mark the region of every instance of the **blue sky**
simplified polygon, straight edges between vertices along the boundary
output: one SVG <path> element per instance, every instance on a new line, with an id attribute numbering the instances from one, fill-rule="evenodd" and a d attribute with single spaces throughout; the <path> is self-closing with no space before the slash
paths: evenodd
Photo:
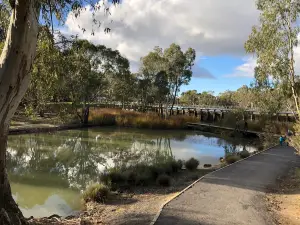
<path id="1" fill-rule="evenodd" d="M 243 65 L 244 61 L 240 57 L 236 57 L 228 55 L 219 55 L 221 56 L 209 57 L 202 57 L 197 64 L 197 66 L 207 69 L 211 74 L 214 78 L 192 78 L 190 84 L 181 88 L 181 91 L 192 90 L 197 90 L 198 92 L 207 91 L 214 91 L 215 94 L 218 94 L 227 90 L 235 90 L 239 88 L 244 85 L 250 85 L 254 78 L 250 77 L 239 76 L 235 77 L 229 77 L 226 75 L 234 74 L 235 70 L 238 66 Z"/>

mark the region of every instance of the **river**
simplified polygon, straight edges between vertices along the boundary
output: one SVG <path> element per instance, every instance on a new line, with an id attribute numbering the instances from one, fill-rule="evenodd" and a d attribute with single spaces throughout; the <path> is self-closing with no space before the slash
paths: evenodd
<path id="1" fill-rule="evenodd" d="M 160 157 L 173 157 L 184 160 L 194 157 L 200 161 L 200 168 L 205 164 L 218 165 L 220 157 L 224 157 L 224 146 L 233 146 L 239 150 L 246 149 L 251 152 L 257 150 L 252 141 L 237 139 L 227 140 L 211 135 L 193 131 L 145 130 L 118 128 L 93 128 L 88 129 L 61 131 L 49 134 L 37 134 L 15 135 L 9 135 L 7 161 L 8 172 L 13 195 L 25 217 L 42 217 L 57 214 L 63 216 L 69 215 L 77 210 L 80 210 L 80 192 L 89 182 L 97 181 L 100 173 L 107 167 L 136 164 L 142 162 L 150 163 Z"/>

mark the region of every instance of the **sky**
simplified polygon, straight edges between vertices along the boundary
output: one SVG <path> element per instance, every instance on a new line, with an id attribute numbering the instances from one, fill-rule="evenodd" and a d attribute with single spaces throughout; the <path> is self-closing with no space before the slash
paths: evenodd
<path id="1" fill-rule="evenodd" d="M 117 50 L 130 60 L 131 68 L 133 72 L 137 71 L 141 57 L 144 56 L 156 46 L 166 48 L 172 43 L 178 43 L 184 51 L 189 47 L 195 48 L 197 56 L 190 84 L 181 88 L 181 90 L 213 91 L 218 94 L 227 90 L 235 90 L 244 85 L 249 85 L 254 79 L 253 72 L 256 65 L 255 55 L 246 55 L 244 48 L 244 44 L 251 32 L 252 26 L 258 24 L 259 13 L 256 9 L 255 0 L 150 0 L 122 0 L 122 4 L 111 8 L 111 15 L 107 16 L 101 11 L 96 12 L 95 19 L 103 22 L 101 26 L 95 25 L 89 8 L 76 18 L 72 13 L 68 15 L 64 26 L 60 30 L 66 34 L 77 34 L 80 38 L 84 38 L 96 44 L 102 44 Z M 106 25 L 111 28 L 110 34 L 105 34 L 103 30 Z M 298 57 L 300 60 L 300 49 L 296 49 L 296 65 Z M 93 29 L 96 35 L 90 35 Z M 86 32 L 82 32 L 81 27 L 85 28 Z M 300 70 L 300 65 L 295 68 Z"/>

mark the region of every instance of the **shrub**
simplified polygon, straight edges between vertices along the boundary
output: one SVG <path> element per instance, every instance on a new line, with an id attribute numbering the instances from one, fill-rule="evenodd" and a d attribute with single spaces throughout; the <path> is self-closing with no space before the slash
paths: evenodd
<path id="1" fill-rule="evenodd" d="M 112 169 L 105 172 L 100 175 L 100 181 L 107 185 L 112 185 L 124 183 L 126 180 L 126 178 L 122 172 L 116 169 Z"/>
<path id="2" fill-rule="evenodd" d="M 168 173 L 167 168 L 162 166 L 163 165 L 155 164 L 157 165 L 153 165 L 149 167 L 149 169 L 151 172 L 152 177 L 154 180 L 155 181 L 159 175 L 163 174 L 164 173 Z M 169 169 L 172 170 L 172 168 Z"/>
<path id="3" fill-rule="evenodd" d="M 204 167 L 205 168 L 209 168 L 213 166 L 210 164 L 204 164 L 203 168 Z"/>
<path id="4" fill-rule="evenodd" d="M 182 161 L 183 160 L 176 160 L 178 161 L 173 160 L 172 162 L 171 160 L 171 164 L 173 172 L 175 172 L 175 173 L 182 169 L 183 164 Z"/>
<path id="5" fill-rule="evenodd" d="M 92 201 L 102 203 L 106 201 L 110 193 L 109 189 L 106 185 L 99 183 L 96 183 L 89 185 L 85 191 L 83 192 L 82 197 L 85 202 L 88 202 Z"/>
<path id="6" fill-rule="evenodd" d="M 135 185 L 136 183 L 137 178 L 137 174 L 133 171 L 126 171 L 125 170 L 124 175 L 128 184 L 131 185 Z"/>
<path id="7" fill-rule="evenodd" d="M 165 174 L 160 174 L 162 175 L 159 175 L 156 181 L 157 184 L 164 187 L 167 187 L 171 185 L 171 177 Z"/>
<path id="8" fill-rule="evenodd" d="M 239 154 L 242 159 L 249 157 L 250 155 L 249 151 L 245 150 L 244 150 L 239 153 L 241 154 Z"/>
<path id="9" fill-rule="evenodd" d="M 139 173 L 137 174 L 136 179 L 136 185 L 145 186 L 149 185 L 152 182 L 153 178 L 150 171 L 143 171 L 145 172 Z"/>
<path id="10" fill-rule="evenodd" d="M 239 156 L 235 155 L 228 155 L 228 157 L 227 155 L 225 159 L 228 164 L 231 164 L 239 160 L 241 158 Z"/>
<path id="11" fill-rule="evenodd" d="M 197 168 L 199 165 L 199 161 L 194 158 L 193 158 L 189 159 L 189 160 L 185 162 L 185 167 L 189 170 L 193 170 L 197 169 Z"/>

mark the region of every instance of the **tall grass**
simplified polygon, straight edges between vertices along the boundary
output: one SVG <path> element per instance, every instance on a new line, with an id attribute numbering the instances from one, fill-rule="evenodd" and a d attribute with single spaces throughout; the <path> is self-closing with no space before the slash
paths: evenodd
<path id="1" fill-rule="evenodd" d="M 287 131 L 287 129 L 293 130 L 294 123 L 290 122 L 286 122 L 272 121 L 268 117 L 264 116 L 262 116 L 256 120 L 251 121 L 248 117 L 247 121 L 248 125 L 248 130 L 252 130 L 253 131 L 270 133 L 275 134 L 285 134 Z M 231 112 L 229 113 L 225 113 L 224 118 L 216 123 L 217 125 L 234 128 L 236 127 L 237 120 L 235 119 L 238 117 L 237 113 Z M 243 120 L 239 117 L 238 126 L 242 129 L 244 128 L 244 124 Z"/>
<path id="2" fill-rule="evenodd" d="M 166 119 L 162 118 L 156 113 L 142 113 L 133 111 L 129 111 L 117 109 L 91 109 L 89 117 L 89 123 L 96 125 L 115 125 L 123 127 L 145 128 L 156 129 L 176 129 L 185 128 L 188 122 L 199 122 L 198 118 L 191 116 L 185 116 L 181 115 L 171 116 Z"/>

